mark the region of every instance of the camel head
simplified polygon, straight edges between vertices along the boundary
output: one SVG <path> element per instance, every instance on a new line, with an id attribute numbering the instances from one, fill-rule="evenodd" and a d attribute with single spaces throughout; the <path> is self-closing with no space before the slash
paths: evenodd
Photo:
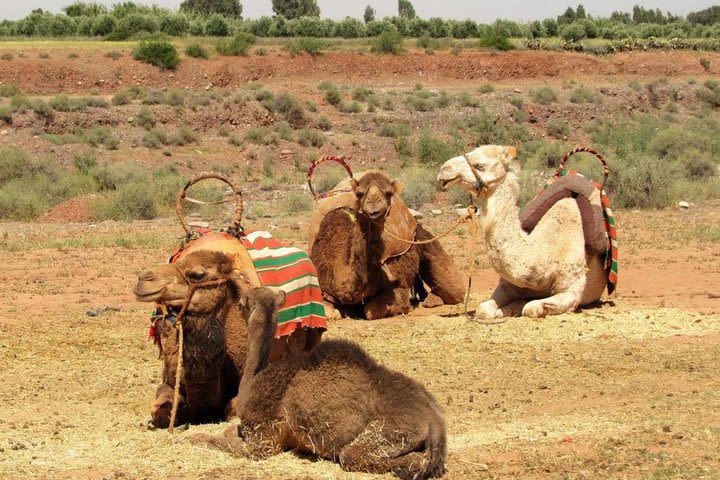
<path id="1" fill-rule="evenodd" d="M 389 212 L 393 195 L 400 193 L 402 190 L 402 184 L 396 180 L 392 180 L 384 174 L 378 171 L 373 171 L 365 174 L 358 180 L 354 178 L 351 179 L 351 187 L 357 199 L 357 210 L 373 220 L 384 219 Z"/>
<path id="2" fill-rule="evenodd" d="M 159 303 L 171 307 L 182 307 L 192 286 L 197 287 L 187 310 L 191 313 L 210 313 L 226 301 L 229 295 L 236 299 L 240 298 L 240 292 L 248 290 L 246 278 L 241 272 L 235 269 L 233 257 L 224 253 L 204 250 L 199 250 L 187 254 L 171 264 L 163 264 L 139 274 L 137 283 L 133 290 L 138 301 Z M 202 285 L 214 281 L 226 281 L 216 285 Z"/>
<path id="3" fill-rule="evenodd" d="M 515 172 L 519 171 L 516 148 L 508 146 L 484 145 L 464 155 L 452 158 L 443 164 L 437 178 L 443 189 L 453 186 L 457 186 L 467 190 L 474 196 L 491 193 L 501 182 L 506 176 L 509 171 Z"/>

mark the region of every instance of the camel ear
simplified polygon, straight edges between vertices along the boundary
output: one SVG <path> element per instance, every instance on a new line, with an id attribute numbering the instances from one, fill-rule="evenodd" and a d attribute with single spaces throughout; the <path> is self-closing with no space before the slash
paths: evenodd
<path id="1" fill-rule="evenodd" d="M 355 178 L 350 178 L 350 184 L 352 189 L 354 190 L 358 187 L 359 183 Z"/>
<path id="2" fill-rule="evenodd" d="M 286 300 L 287 296 L 285 292 L 281 290 L 276 293 L 275 302 L 276 307 L 278 307 Z"/>
<path id="3" fill-rule="evenodd" d="M 403 192 L 404 188 L 404 184 L 401 182 L 397 180 L 393 180 L 392 179 L 391 184 L 394 188 L 395 194 L 400 194 Z"/>

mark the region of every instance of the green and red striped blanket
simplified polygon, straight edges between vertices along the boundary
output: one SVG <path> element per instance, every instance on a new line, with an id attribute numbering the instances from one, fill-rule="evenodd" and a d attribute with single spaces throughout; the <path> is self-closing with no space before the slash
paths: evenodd
<path id="1" fill-rule="evenodd" d="M 222 252 L 235 257 L 236 268 L 246 272 L 249 281 L 252 286 L 265 286 L 277 292 L 281 290 L 286 293 L 286 300 L 278 307 L 278 324 L 275 337 L 285 336 L 302 327 L 326 328 L 327 324 L 322 296 L 317 277 L 317 272 L 307 253 L 300 249 L 278 241 L 268 231 L 244 231 L 242 236 L 237 237 L 224 233 L 213 232 L 205 229 L 197 229 L 193 238 L 173 252 L 170 263 L 195 250 L 209 250 Z"/>
<path id="2" fill-rule="evenodd" d="M 275 291 L 284 291 L 287 296 L 285 300 L 278 308 L 278 323 L 276 337 L 289 334 L 300 326 L 326 328 L 326 317 L 316 270 L 305 251 L 278 241 L 268 231 L 255 231 L 244 234 L 240 240 L 249 253 L 261 284 Z"/>

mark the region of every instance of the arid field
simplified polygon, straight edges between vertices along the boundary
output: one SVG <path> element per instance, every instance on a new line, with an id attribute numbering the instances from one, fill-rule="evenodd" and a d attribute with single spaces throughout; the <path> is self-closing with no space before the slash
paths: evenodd
<path id="1" fill-rule="evenodd" d="M 620 234 L 619 291 L 593 308 L 540 320 L 517 318 L 490 327 L 465 320 L 462 306 L 418 309 L 406 316 L 371 322 L 347 319 L 331 322 L 325 338 L 353 338 L 384 364 L 424 383 L 445 410 L 448 433 L 447 478 L 720 478 L 720 178 L 719 53 L 677 51 L 631 52 L 602 56 L 562 52 L 425 51 L 413 48 L 398 57 L 354 51 L 352 45 L 317 56 L 292 55 L 272 43 L 255 47 L 265 52 L 242 57 L 185 58 L 174 72 L 133 61 L 130 43 L 67 41 L 0 42 L 12 59 L 0 63 L 0 235 L 0 479 L 153 478 L 329 479 L 378 477 L 343 472 L 337 464 L 287 453 L 256 463 L 187 442 L 188 433 L 223 431 L 227 424 L 192 426 L 173 435 L 148 427 L 149 411 L 162 369 L 155 346 L 147 340 L 149 307 L 134 300 L 131 290 L 138 272 L 165 261 L 183 233 L 171 210 L 177 188 L 191 175 L 206 170 L 222 170 L 244 187 L 246 228 L 265 229 L 295 246 L 306 248 L 308 222 L 313 203 L 305 186 L 307 165 L 321 154 L 344 154 L 355 171 L 377 167 L 406 182 L 406 201 L 423 215 L 421 222 L 433 233 L 442 232 L 458 219 L 455 208 L 468 200 L 461 193 L 438 191 L 433 179 L 441 162 L 483 143 L 517 144 L 524 170 L 523 199 L 532 198 L 564 152 L 576 145 L 591 145 L 608 156 L 612 170 L 609 186 Z M 462 270 L 474 274 L 470 310 L 493 291 L 497 278 L 485 257 L 483 242 L 462 226 L 442 241 Z M 317 184 L 325 189 L 343 176 L 331 167 L 318 169 Z M 594 176 L 600 171 L 589 158 L 578 163 Z M 197 211 L 205 219 L 221 219 L 225 211 Z"/>

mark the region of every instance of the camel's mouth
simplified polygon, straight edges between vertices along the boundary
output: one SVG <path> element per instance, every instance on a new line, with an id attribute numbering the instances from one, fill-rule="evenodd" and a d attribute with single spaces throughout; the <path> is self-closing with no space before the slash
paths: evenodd
<path id="1" fill-rule="evenodd" d="M 368 213 L 370 212 L 366 212 L 366 214 L 369 218 L 373 220 L 377 220 L 385 216 L 385 210 L 381 210 L 383 211 L 374 212 Z"/>
<path id="2" fill-rule="evenodd" d="M 149 302 L 154 301 L 161 296 L 166 287 L 164 284 L 162 287 L 152 290 L 143 287 L 139 284 L 133 288 L 133 292 L 137 300 L 143 302 Z"/>
<path id="3" fill-rule="evenodd" d="M 451 186 L 460 182 L 460 177 L 459 175 L 452 178 L 441 178 L 439 179 L 442 190 L 446 190 Z"/>

